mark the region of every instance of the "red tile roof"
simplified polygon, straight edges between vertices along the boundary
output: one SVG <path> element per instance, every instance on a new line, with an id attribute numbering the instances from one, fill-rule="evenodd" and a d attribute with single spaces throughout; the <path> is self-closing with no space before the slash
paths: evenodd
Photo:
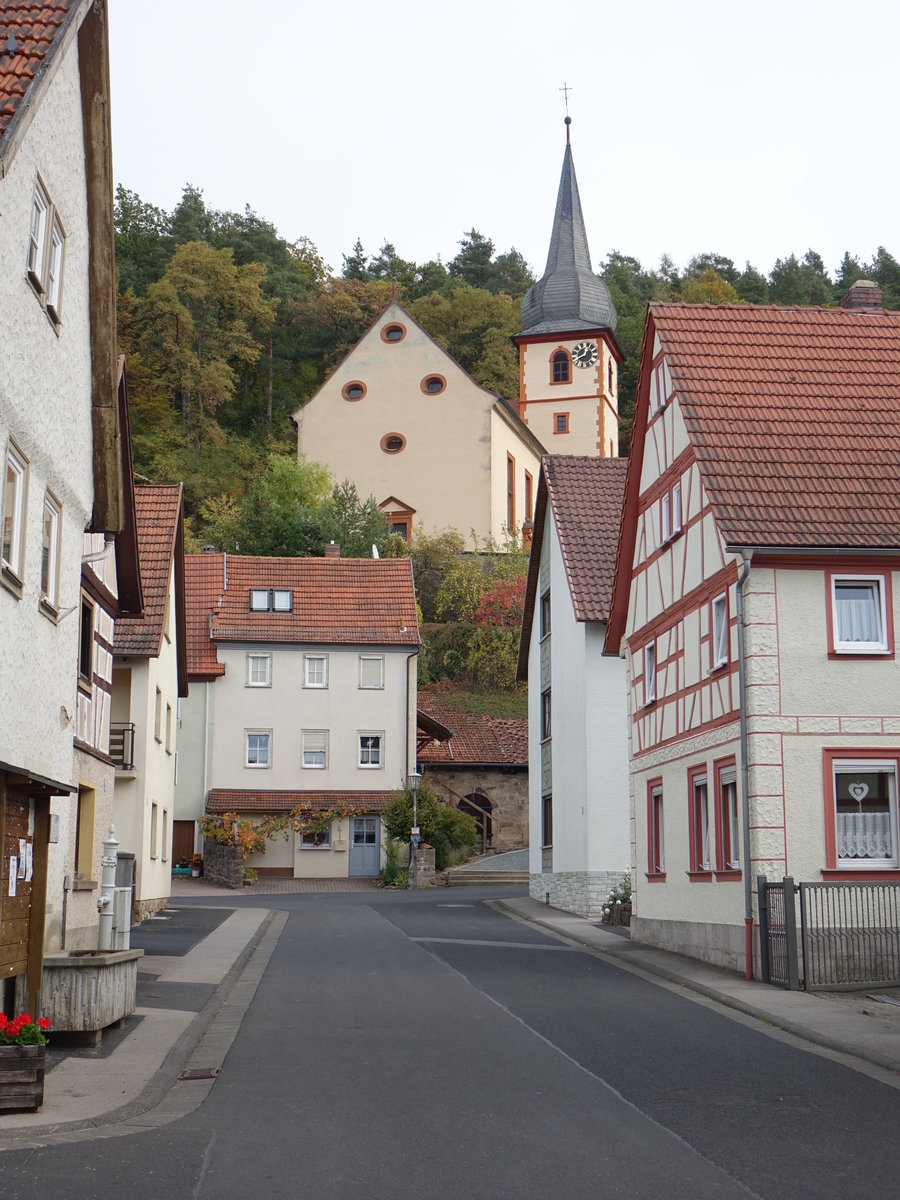
<path id="1" fill-rule="evenodd" d="M 550 455 L 544 457 L 539 478 L 517 670 L 517 679 L 526 680 L 532 627 L 537 603 L 540 561 L 549 510 L 554 519 L 576 621 L 606 621 L 609 615 L 627 467 L 626 459 L 589 456 Z"/>
<path id="2" fill-rule="evenodd" d="M 61 42 L 64 28 L 76 15 L 78 8 L 84 7 L 83 0 L 44 0 L 40 2 L 21 0 L 4 0 L 0 6 L 0 154 L 3 149 L 3 142 L 17 114 L 27 106 L 40 82 L 40 76 L 48 65 L 53 52 Z M 15 38 L 16 48 L 12 54 L 6 48 L 10 34 Z"/>
<path id="3" fill-rule="evenodd" d="M 114 654 L 152 657 L 159 654 L 162 642 L 170 582 L 182 520 L 183 486 L 178 485 L 144 485 L 135 487 L 135 504 L 139 560 L 144 607 L 142 616 L 121 616 L 115 623 Z"/>
<path id="4" fill-rule="evenodd" d="M 900 545 L 900 312 L 827 309 L 661 304 L 650 305 L 643 364 L 646 371 L 654 330 L 663 348 L 686 425 L 720 531 L 730 546 L 880 548 Z M 642 388 L 638 404 L 648 403 Z"/>
<path id="5" fill-rule="evenodd" d="M 271 558 L 251 556 L 227 556 L 227 587 L 211 618 L 212 641 L 320 644 L 370 644 L 418 647 L 419 637 L 411 561 L 404 559 Z M 250 588 L 292 589 L 292 612 L 249 612 Z"/>
<path id="6" fill-rule="evenodd" d="M 418 751 L 418 759 L 424 766 L 449 765 L 463 766 L 482 765 L 498 765 L 528 768 L 528 719 L 506 718 L 467 714 L 443 707 L 427 694 L 419 692 L 417 706 L 453 731 L 450 741 L 436 744 L 431 740 Z"/>
<path id="7" fill-rule="evenodd" d="M 227 812 L 264 814 L 289 812 L 301 805 L 319 811 L 325 811 L 346 805 L 350 808 L 370 812 L 380 812 L 390 804 L 395 794 L 387 791 L 357 792 L 335 791 L 314 792 L 267 790 L 211 789 L 207 798 L 206 812 L 213 814 L 222 814 Z"/>
<path id="8" fill-rule="evenodd" d="M 210 637 L 210 614 L 217 608 L 217 602 L 223 591 L 225 556 L 221 554 L 185 555 L 186 621 L 187 643 L 187 667 L 189 680 L 208 680 L 224 674 L 225 668 L 217 659 L 215 646 Z"/>

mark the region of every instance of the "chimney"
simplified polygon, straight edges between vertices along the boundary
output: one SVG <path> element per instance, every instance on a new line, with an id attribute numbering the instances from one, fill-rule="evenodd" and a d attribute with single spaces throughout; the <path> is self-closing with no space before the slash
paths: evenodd
<path id="1" fill-rule="evenodd" d="M 860 279 L 853 283 L 848 291 L 840 302 L 840 308 L 848 310 L 869 310 L 879 311 L 883 310 L 883 297 L 882 290 L 874 281 Z"/>
<path id="2" fill-rule="evenodd" d="M 340 546 L 333 540 L 325 546 L 325 558 L 340 558 Z"/>

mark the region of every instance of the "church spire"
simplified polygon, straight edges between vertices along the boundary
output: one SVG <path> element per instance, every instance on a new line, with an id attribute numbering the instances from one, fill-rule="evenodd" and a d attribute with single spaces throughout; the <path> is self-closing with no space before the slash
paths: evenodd
<path id="1" fill-rule="evenodd" d="M 616 329 L 617 314 L 604 281 L 593 273 L 574 165 L 570 139 L 571 117 L 565 117 L 566 145 L 547 262 L 543 276 L 526 294 L 521 306 L 522 333 L 576 332 L 583 329 Z"/>

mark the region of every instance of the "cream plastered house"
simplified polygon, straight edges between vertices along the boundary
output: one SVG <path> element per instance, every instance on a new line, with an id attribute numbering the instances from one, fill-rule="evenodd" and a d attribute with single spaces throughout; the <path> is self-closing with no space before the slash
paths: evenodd
<path id="1" fill-rule="evenodd" d="M 593 272 L 569 136 L 570 119 L 566 117 L 566 144 L 546 268 L 541 279 L 525 294 L 521 312 L 522 331 L 515 337 L 520 359 L 519 415 L 550 454 L 617 456 L 619 443 L 617 370 L 623 356 L 614 338 L 617 314 L 605 282 Z"/>
<path id="2" fill-rule="evenodd" d="M 809 881 L 900 879 L 897 791 L 900 768 L 900 678 L 895 653 L 900 556 L 900 506 L 896 484 L 900 452 L 900 314 L 881 311 L 877 288 L 856 284 L 838 310 L 651 304 L 646 324 L 607 649 L 624 656 L 628 671 L 634 895 L 632 937 L 750 973 L 753 967 L 753 889 L 758 874 Z"/>
<path id="3" fill-rule="evenodd" d="M 328 878 L 377 875 L 384 860 L 380 813 L 416 766 L 416 662 L 420 642 L 410 559 L 271 558 L 206 554 L 188 567 L 193 672 L 206 674 L 207 701 L 182 710 L 183 731 L 194 743 L 206 738 L 206 749 L 195 753 L 190 776 L 184 776 L 186 814 L 199 788 L 206 787 L 205 812 L 216 815 L 231 813 L 254 820 L 298 810 L 339 813 L 322 829 L 276 837 L 246 863 L 263 875 L 304 878 Z M 205 626 L 207 647 L 197 644 Z"/>
<path id="4" fill-rule="evenodd" d="M 533 489 L 543 448 L 508 403 L 484 390 L 416 323 L 399 303 L 393 301 L 312 398 L 296 411 L 299 457 L 327 465 L 336 481 L 352 480 L 362 498 L 373 495 L 397 532 L 409 540 L 414 527 L 421 524 L 428 533 L 448 528 L 458 529 L 471 549 L 489 538 L 502 545 L 506 529 L 518 531 L 532 516 Z"/>
<path id="5" fill-rule="evenodd" d="M 134 913 L 140 919 L 166 906 L 171 890 L 172 845 L 177 737 L 178 700 L 188 695 L 185 618 L 183 487 L 179 485 L 142 485 L 135 489 L 137 537 L 144 607 L 140 616 L 121 616 L 115 625 L 111 720 L 111 747 L 116 766 L 114 815 L 120 853 L 134 854 Z"/>
<path id="6" fill-rule="evenodd" d="M 72 755 L 76 733 L 79 618 L 85 531 L 114 534 L 122 524 L 122 486 L 116 394 L 115 291 L 106 4 L 84 0 L 63 0 L 34 7 L 5 6 L 0 14 L 0 447 L 4 463 L 0 565 L 0 782 L 0 1003 L 15 976 L 25 976 L 29 1003 L 34 1003 L 41 984 L 51 796 L 58 812 L 72 812 L 79 787 Z M 55 870 L 54 902 L 60 905 L 62 868 Z"/>
<path id="7" fill-rule="evenodd" d="M 137 546 L 136 519 L 124 358 L 119 359 L 118 387 L 123 479 L 123 529 L 114 538 L 90 532 L 84 535 L 80 602 L 73 777 L 78 786 L 76 803 L 56 796 L 51 802 L 56 838 L 49 853 L 45 949 L 97 949 L 99 933 L 97 904 L 102 870 L 103 842 L 114 822 L 115 761 L 110 746 L 115 621 L 123 614 L 140 615 L 143 607 Z"/>
<path id="8" fill-rule="evenodd" d="M 599 917 L 611 887 L 619 882 L 630 865 L 628 762 L 625 667 L 621 661 L 603 656 L 626 471 L 626 460 L 552 455 L 544 459 L 540 475 L 518 663 L 518 678 L 529 683 L 529 890 L 532 897 L 586 917 Z"/>

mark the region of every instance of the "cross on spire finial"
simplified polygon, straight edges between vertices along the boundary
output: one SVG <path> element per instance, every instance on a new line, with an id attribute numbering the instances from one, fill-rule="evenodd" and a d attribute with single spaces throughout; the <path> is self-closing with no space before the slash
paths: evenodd
<path id="1" fill-rule="evenodd" d="M 557 89 L 564 93 L 564 98 L 566 110 L 566 115 L 565 120 L 567 144 L 569 143 L 569 137 L 571 121 L 568 111 L 568 93 L 574 89 L 572 88 L 564 82 L 563 88 Z"/>

